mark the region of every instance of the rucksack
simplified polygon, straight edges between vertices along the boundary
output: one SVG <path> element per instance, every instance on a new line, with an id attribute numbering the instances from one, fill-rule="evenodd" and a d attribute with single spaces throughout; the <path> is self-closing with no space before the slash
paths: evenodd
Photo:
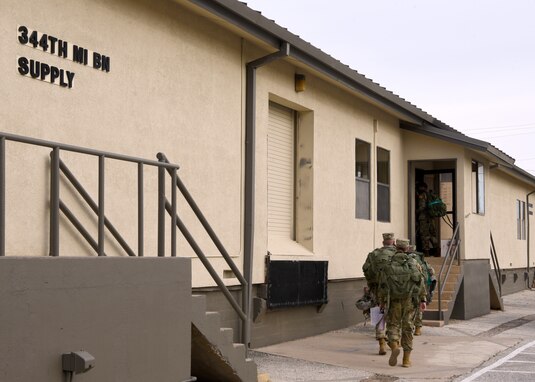
<path id="1" fill-rule="evenodd" d="M 363 271 L 366 279 L 369 284 L 379 284 L 379 276 L 384 268 L 390 261 L 391 256 L 395 253 L 395 248 L 381 248 L 373 251 L 369 254 L 363 266 Z"/>
<path id="2" fill-rule="evenodd" d="M 428 192 L 428 200 L 427 209 L 430 217 L 442 217 L 446 215 L 447 213 L 447 208 L 446 204 L 442 201 L 442 199 L 432 192 Z"/>
<path id="3" fill-rule="evenodd" d="M 403 299 L 411 297 L 416 302 L 422 286 L 423 276 L 416 260 L 405 253 L 401 252 L 396 252 L 391 258 L 388 264 L 384 267 L 379 280 L 378 293 L 379 297 L 383 302 L 387 302 L 391 299 Z"/>

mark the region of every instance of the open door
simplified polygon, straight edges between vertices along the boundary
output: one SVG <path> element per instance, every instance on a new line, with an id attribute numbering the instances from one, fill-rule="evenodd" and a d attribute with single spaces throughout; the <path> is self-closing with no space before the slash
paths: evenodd
<path id="1" fill-rule="evenodd" d="M 414 194 L 414 200 L 412 208 L 414 238 L 418 251 L 422 251 L 430 256 L 440 256 L 444 254 L 453 235 L 453 229 L 457 220 L 456 211 L 456 193 L 455 162 L 447 161 L 428 161 L 413 163 L 414 169 Z M 432 192 L 443 200 L 447 208 L 447 215 L 441 218 L 431 218 L 427 221 L 419 219 L 418 200 L 418 186 L 426 184 L 428 192 Z M 431 225 L 423 227 L 424 224 Z"/>

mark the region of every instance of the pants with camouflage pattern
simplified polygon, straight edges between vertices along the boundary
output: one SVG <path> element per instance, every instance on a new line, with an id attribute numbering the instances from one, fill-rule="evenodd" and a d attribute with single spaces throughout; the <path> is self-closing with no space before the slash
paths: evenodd
<path id="1" fill-rule="evenodd" d="M 376 324 L 375 329 L 376 340 L 386 339 L 386 334 L 385 329 L 386 325 L 382 324 L 381 326 L 382 322 L 378 322 L 380 323 Z"/>
<path id="2" fill-rule="evenodd" d="M 413 343 L 414 317 L 416 307 L 414 305 L 410 297 L 403 299 L 392 299 L 389 305 L 386 322 L 387 324 L 387 329 L 386 333 L 389 343 L 395 342 L 399 342 L 404 351 L 411 351 Z"/>
<path id="3" fill-rule="evenodd" d="M 416 328 L 420 327 L 420 329 L 423 325 L 422 321 L 423 317 L 423 312 L 421 312 L 418 308 L 418 312 L 416 312 L 415 317 L 414 323 L 414 327 Z"/>

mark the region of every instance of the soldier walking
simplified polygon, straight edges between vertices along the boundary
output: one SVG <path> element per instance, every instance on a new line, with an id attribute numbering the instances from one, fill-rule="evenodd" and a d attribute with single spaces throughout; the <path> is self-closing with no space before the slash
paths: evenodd
<path id="1" fill-rule="evenodd" d="M 425 282 L 426 294 L 426 300 L 427 304 L 431 303 L 434 291 L 436 285 L 436 281 L 435 272 L 432 266 L 426 261 L 423 252 L 416 252 L 416 247 L 413 245 L 409 245 L 407 253 L 416 260 L 421 268 L 424 278 Z M 416 313 L 414 323 L 415 328 L 414 333 L 415 337 L 421 335 L 421 331 L 423 326 L 423 313 L 420 309 Z"/>
<path id="2" fill-rule="evenodd" d="M 377 248 L 368 254 L 367 258 L 363 266 L 363 271 L 366 278 L 369 293 L 371 294 L 372 302 L 372 307 L 380 306 L 377 297 L 377 291 L 380 275 L 384 266 L 390 261 L 391 256 L 395 253 L 396 249 L 394 245 L 394 233 L 383 233 L 383 247 Z M 375 328 L 376 334 L 376 339 L 379 343 L 379 355 L 386 355 L 386 343 L 385 326 L 384 322 L 377 323 Z"/>
<path id="3" fill-rule="evenodd" d="M 414 317 L 417 309 L 426 310 L 426 293 L 423 275 L 415 259 L 410 257 L 406 252 L 410 241 L 406 239 L 397 239 L 396 244 L 397 251 L 393 254 L 389 263 L 384 268 L 377 288 L 377 292 L 380 303 L 387 308 L 387 329 L 386 334 L 391 353 L 389 360 L 389 366 L 397 366 L 397 359 L 400 353 L 400 345 L 404 352 L 402 367 L 411 367 L 410 356 L 413 346 Z"/>

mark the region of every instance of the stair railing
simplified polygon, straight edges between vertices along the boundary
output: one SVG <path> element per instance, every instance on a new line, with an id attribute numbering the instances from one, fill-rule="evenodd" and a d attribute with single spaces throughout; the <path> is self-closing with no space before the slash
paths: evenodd
<path id="1" fill-rule="evenodd" d="M 493 239 L 492 232 L 490 232 L 490 253 L 494 268 L 494 270 L 498 285 L 500 298 L 502 295 L 502 277 L 501 268 L 500 268 L 497 255 Z"/>
<path id="2" fill-rule="evenodd" d="M 171 216 L 172 222 L 172 227 L 177 227 L 211 276 L 236 313 L 242 321 L 241 340 L 248 348 L 249 345 L 249 334 L 250 316 L 248 304 L 247 287 L 247 282 L 216 234 L 195 201 L 178 175 L 176 169 L 166 168 L 171 177 L 172 191 L 172 203 L 169 202 L 165 194 L 165 179 L 164 174 L 165 170 L 162 166 L 159 171 L 159 210 L 158 214 L 159 230 L 163 236 L 164 229 L 159 229 L 165 225 L 164 219 L 165 211 Z M 240 283 L 242 290 L 242 306 L 237 302 L 202 250 L 193 237 L 178 214 L 176 208 L 176 190 L 178 189 L 190 207 L 220 253 Z M 170 163 L 164 153 L 158 153 L 157 158 L 162 163 Z M 159 247 L 163 255 L 164 247 L 164 236 L 158 238 L 159 243 Z M 170 234 L 175 235 L 177 229 L 172 229 Z M 171 251 L 175 250 L 175 245 L 172 244 Z M 172 243 L 176 243 L 176 238 L 172 238 Z M 172 251 L 172 256 L 176 255 Z"/>
<path id="3" fill-rule="evenodd" d="M 460 265 L 460 254 L 459 249 L 460 245 L 459 222 L 456 225 L 442 264 L 437 278 L 438 302 L 438 319 L 441 320 L 443 316 L 442 309 L 442 295 L 449 275 L 454 261 L 456 260 L 458 265 Z"/>
<path id="4" fill-rule="evenodd" d="M 99 256 L 105 256 L 104 240 L 106 227 L 130 256 L 136 255 L 105 216 L 105 186 L 104 182 L 105 176 L 105 159 L 111 159 L 138 164 L 138 256 L 143 256 L 144 239 L 143 208 L 143 178 L 144 166 L 153 166 L 165 172 L 165 168 L 175 172 L 180 167 L 174 164 L 151 160 L 109 152 L 91 149 L 7 133 L 0 133 L 0 256 L 5 256 L 5 244 L 6 240 L 5 233 L 5 192 L 6 182 L 5 175 L 6 153 L 6 141 L 12 141 L 31 145 L 51 148 L 50 215 L 50 223 L 49 256 L 60 256 L 59 240 L 60 236 L 59 223 L 60 210 L 86 240 Z M 59 157 L 62 150 L 98 157 L 98 203 L 94 202 Z M 98 237 L 95 241 L 88 232 L 60 198 L 60 175 L 61 171 L 97 215 L 98 223 Z"/>
<path id="5" fill-rule="evenodd" d="M 60 159 L 59 163 L 61 172 L 63 173 L 65 177 L 73 186 L 78 193 L 89 206 L 94 213 L 98 216 L 99 214 L 98 206 L 78 180 L 76 178 L 64 162 Z M 98 253 L 98 245 L 95 241 L 67 206 L 60 199 L 59 204 L 60 209 L 71 223 L 86 240 L 91 247 Z M 104 225 L 116 240 L 118 243 L 129 256 L 137 256 L 107 217 L 104 215 Z M 142 249 L 138 256 L 143 256 L 143 252 Z"/>

